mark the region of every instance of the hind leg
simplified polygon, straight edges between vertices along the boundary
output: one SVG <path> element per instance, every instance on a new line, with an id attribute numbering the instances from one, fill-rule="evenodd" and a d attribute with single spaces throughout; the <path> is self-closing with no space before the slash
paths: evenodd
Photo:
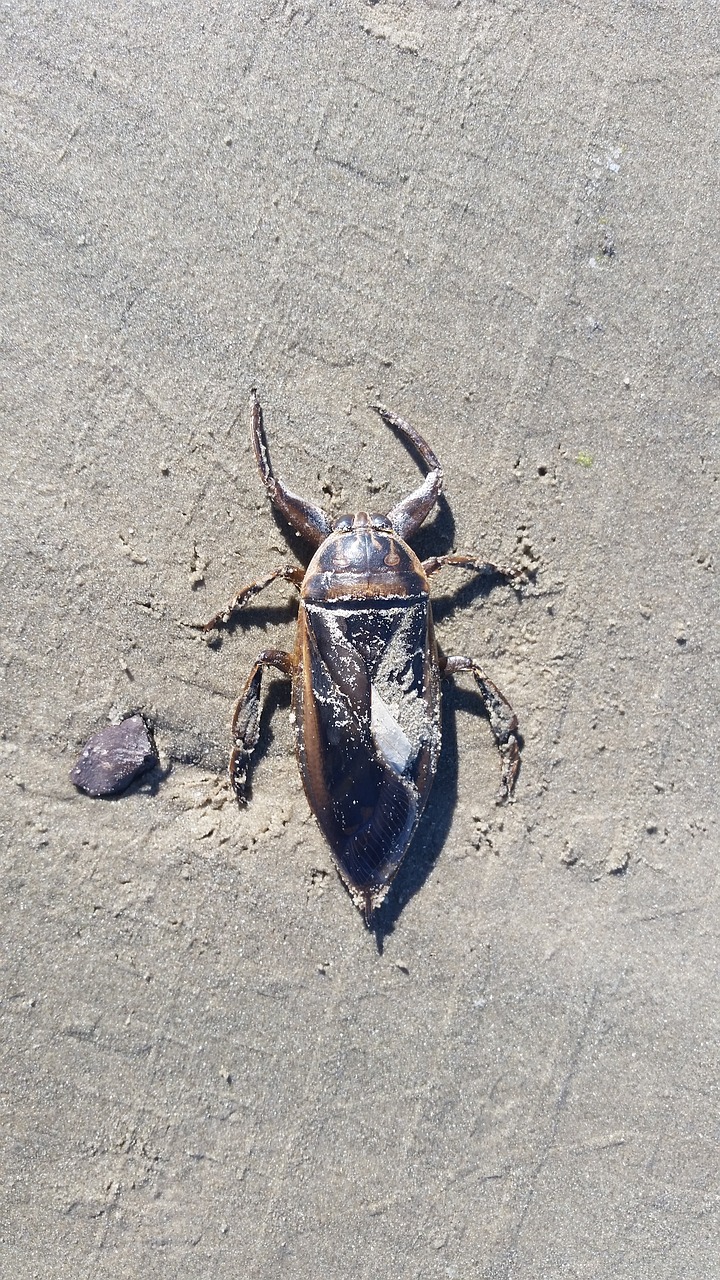
<path id="1" fill-rule="evenodd" d="M 252 756 L 258 742 L 261 706 L 261 689 L 263 668 L 273 666 L 290 678 L 294 673 L 296 666 L 294 656 L 284 651 L 269 649 L 261 653 L 255 663 L 236 706 L 232 723 L 233 747 L 229 769 L 233 789 L 240 803 L 246 804 L 246 784 Z"/>
<path id="2" fill-rule="evenodd" d="M 520 758 L 517 717 L 510 704 L 494 683 L 490 680 L 477 662 L 472 658 L 461 656 L 446 657 L 440 653 L 439 660 L 441 675 L 447 676 L 466 671 L 472 672 L 486 710 L 495 742 L 501 756 L 501 799 L 508 799 L 512 793 L 520 766 Z"/>

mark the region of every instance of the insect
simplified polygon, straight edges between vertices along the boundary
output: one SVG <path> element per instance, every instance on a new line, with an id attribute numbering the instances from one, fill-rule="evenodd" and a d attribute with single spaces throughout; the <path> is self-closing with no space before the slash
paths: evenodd
<path id="1" fill-rule="evenodd" d="M 259 739 L 262 672 L 272 666 L 292 680 L 292 713 L 299 767 L 308 802 L 331 849 L 338 872 L 369 927 L 402 862 L 425 806 L 436 771 L 441 744 L 440 689 L 442 678 L 471 671 L 481 696 L 501 758 L 501 796 L 506 799 L 513 790 L 519 767 L 518 723 L 510 704 L 473 658 L 444 655 L 435 640 L 429 578 L 446 566 L 516 578 L 517 570 L 503 570 L 469 555 L 439 555 L 421 562 L 407 543 L 438 501 L 443 482 L 443 471 L 433 450 L 411 425 L 379 403 L 370 407 L 413 448 L 427 470 L 422 484 L 385 514 L 347 513 L 332 521 L 322 509 L 292 493 L 273 472 L 259 399 L 254 389 L 251 394 L 251 433 L 259 473 L 271 502 L 297 534 L 316 549 L 308 568 L 282 567 L 245 587 L 201 629 L 207 632 L 228 624 L 249 600 L 278 579 L 293 583 L 301 592 L 294 652 L 266 649 L 258 655 L 234 711 L 230 778 L 237 797 L 244 804 L 251 757 Z"/>

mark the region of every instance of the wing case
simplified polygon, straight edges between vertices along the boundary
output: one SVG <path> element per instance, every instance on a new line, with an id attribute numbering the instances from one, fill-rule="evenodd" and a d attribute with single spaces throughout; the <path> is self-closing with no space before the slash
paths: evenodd
<path id="1" fill-rule="evenodd" d="M 307 798 L 334 855 L 342 877 L 355 900 L 371 912 L 383 898 L 403 858 L 429 794 L 440 746 L 439 672 L 429 595 L 422 594 L 301 604 L 299 623 L 300 662 L 293 696 L 298 756 Z"/>

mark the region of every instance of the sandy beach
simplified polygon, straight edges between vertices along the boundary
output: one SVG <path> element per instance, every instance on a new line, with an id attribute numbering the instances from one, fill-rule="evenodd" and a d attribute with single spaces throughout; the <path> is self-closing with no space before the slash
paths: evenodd
<path id="1" fill-rule="evenodd" d="M 49 5 L 29 1 L 3 18 L 2 381 L 2 915 L 0 1275 L 15 1279 L 337 1280 L 706 1280 L 720 1272 L 718 1146 L 718 473 L 718 13 L 709 5 L 418 0 Z M 524 742 L 515 801 L 496 806 L 499 759 L 468 676 L 445 689 L 442 757 L 429 806 L 372 936 L 341 884 L 304 795 L 294 755 L 287 683 L 271 675 L 250 805 L 240 810 L 226 780 L 233 704 L 260 650 L 293 647 L 296 590 L 285 582 L 268 589 L 217 644 L 195 630 L 248 582 L 309 556 L 276 522 L 257 475 L 247 423 L 250 387 L 260 393 L 275 467 L 293 489 L 329 511 L 387 511 L 420 481 L 419 467 L 368 406 L 380 398 L 427 437 L 445 468 L 445 500 L 412 543 L 421 557 L 460 551 L 529 570 L 523 590 L 447 571 L 433 578 L 438 636 L 446 653 L 475 656 L 515 706 Z M 114 800 L 89 799 L 68 777 L 89 735 L 138 710 L 153 724 L 161 765 Z"/>

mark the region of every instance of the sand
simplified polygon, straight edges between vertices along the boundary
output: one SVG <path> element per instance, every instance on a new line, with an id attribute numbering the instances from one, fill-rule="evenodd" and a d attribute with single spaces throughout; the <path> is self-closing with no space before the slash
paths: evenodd
<path id="1" fill-rule="evenodd" d="M 445 1278 L 706 1279 L 720 1271 L 718 1206 L 717 611 L 718 449 L 717 257 L 718 13 L 706 4 L 400 3 L 19 4 L 6 12 L 3 60 L 3 464 L 2 1011 L 0 1070 L 5 1098 L 0 1273 L 14 1280 L 139 1277 Z M 425 556 L 457 550 L 536 570 L 522 593 L 447 570 L 436 579 L 438 633 L 446 653 L 474 655 L 515 705 L 525 742 L 515 803 L 497 808 L 498 757 L 467 676 L 445 698 L 444 753 L 429 808 L 372 938 L 339 881 L 303 794 L 293 754 L 286 687 L 272 679 L 251 805 L 239 812 L 225 780 L 233 702 L 260 649 L 293 645 L 293 586 L 273 586 L 215 648 L 193 630 L 246 583 L 299 558 L 272 515 L 256 474 L 246 423 L 249 387 L 261 394 L 275 467 L 295 489 L 333 512 L 388 509 L 419 481 L 417 465 L 366 405 L 379 397 L 425 434 L 445 466 L 446 503 L 413 544 Z M 92 800 L 75 791 L 67 775 L 90 733 L 137 709 L 153 723 L 162 766 L 117 800 Z"/>

